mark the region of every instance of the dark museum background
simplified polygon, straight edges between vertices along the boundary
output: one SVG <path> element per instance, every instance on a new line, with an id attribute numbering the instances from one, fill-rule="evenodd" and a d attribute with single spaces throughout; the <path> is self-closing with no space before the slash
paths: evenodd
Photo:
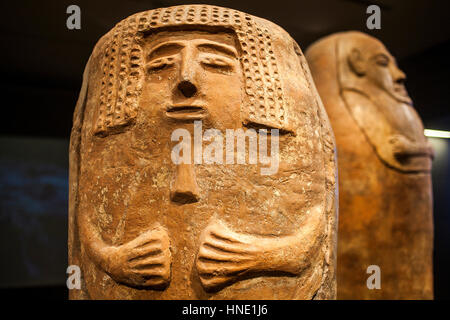
<path id="1" fill-rule="evenodd" d="M 67 262 L 68 150 L 72 115 L 81 85 L 82 72 L 96 41 L 122 19 L 134 13 L 155 8 L 190 3 L 214 4 L 239 10 L 271 20 L 288 31 L 304 51 L 313 41 L 331 33 L 347 30 L 360 30 L 379 38 L 397 59 L 400 67 L 409 76 L 406 85 L 426 128 L 450 131 L 450 108 L 447 100 L 450 83 L 448 74 L 450 70 L 450 27 L 448 16 L 450 3 L 446 1 L 340 0 L 304 1 L 173 1 L 169 0 L 97 1 L 78 1 L 26 1 L 4 2 L 0 4 L 4 16 L 1 20 L 2 48 L 0 55 L 3 95 L 2 112 L 3 124 L 0 129 L 0 253 L 2 262 L 0 268 L 0 291 L 11 296 L 43 297 L 64 299 L 68 296 L 65 285 Z M 450 295 L 450 139 L 430 138 L 436 152 L 433 168 L 434 218 L 435 227 L 434 268 L 435 299 L 448 299 Z M 366 30 L 366 7 L 371 4 L 378 4 L 382 10 L 381 30 Z M 66 26 L 66 7 L 76 3 L 81 9 L 81 30 L 68 30 Z"/>

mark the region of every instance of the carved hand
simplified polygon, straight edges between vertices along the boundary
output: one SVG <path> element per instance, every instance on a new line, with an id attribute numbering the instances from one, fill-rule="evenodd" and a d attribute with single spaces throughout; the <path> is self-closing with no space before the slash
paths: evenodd
<path id="1" fill-rule="evenodd" d="M 389 142 L 392 147 L 393 154 L 396 155 L 401 155 L 405 153 L 408 149 L 408 148 L 411 144 L 411 142 L 405 137 L 401 135 L 396 134 L 389 137 Z"/>
<path id="2" fill-rule="evenodd" d="M 201 282 L 204 287 L 209 290 L 215 287 L 220 287 L 232 282 L 237 278 L 252 270 L 257 270 L 260 264 L 259 257 L 263 249 L 253 241 L 254 237 L 249 236 L 236 233 L 230 230 L 224 225 L 218 222 L 214 222 L 207 227 L 203 234 L 200 248 L 198 253 L 196 265 Z"/>
<path id="3" fill-rule="evenodd" d="M 389 142 L 392 146 L 393 154 L 397 156 L 402 156 L 427 155 L 433 158 L 434 152 L 432 148 L 428 142 L 425 144 L 421 144 L 415 143 L 411 141 L 405 137 L 401 135 L 394 135 L 389 138 Z"/>
<path id="4" fill-rule="evenodd" d="M 120 246 L 112 246 L 106 247 L 101 251 L 104 256 L 106 272 L 117 282 L 125 284 L 134 287 L 164 287 L 169 283 L 170 279 L 171 254 L 169 249 L 170 243 L 168 235 L 165 229 L 161 227 L 157 227 L 142 234 L 136 238 Z"/>
<path id="5" fill-rule="evenodd" d="M 255 236 L 233 232 L 226 226 L 219 222 L 214 222 L 207 227 L 202 236 L 196 264 L 201 283 L 206 290 L 217 289 L 238 280 L 244 275 L 257 274 L 268 272 L 281 272 L 296 275 L 312 264 L 317 263 L 324 238 L 324 231 L 325 216 L 321 207 L 317 207 L 308 214 L 298 232 L 291 235 L 281 237 L 263 236 Z"/>

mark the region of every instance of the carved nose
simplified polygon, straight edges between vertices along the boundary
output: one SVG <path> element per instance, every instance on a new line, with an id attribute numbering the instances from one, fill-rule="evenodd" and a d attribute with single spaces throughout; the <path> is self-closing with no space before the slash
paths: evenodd
<path id="1" fill-rule="evenodd" d="M 171 192 L 171 201 L 181 204 L 194 203 L 200 201 L 199 192 L 193 168 L 191 164 L 182 164 L 177 165 L 175 181 L 174 181 Z"/>
<path id="2" fill-rule="evenodd" d="M 395 83 L 399 85 L 405 85 L 406 80 L 406 76 L 400 76 L 395 79 Z"/>
<path id="3" fill-rule="evenodd" d="M 177 87 L 180 92 L 187 98 L 189 98 L 195 95 L 197 91 L 197 89 L 195 85 L 191 82 L 187 80 L 184 80 L 179 83 Z"/>
<path id="4" fill-rule="evenodd" d="M 393 73 L 393 78 L 395 83 L 400 85 L 404 85 L 406 81 L 406 74 L 398 68 L 399 67 L 394 66 Z"/>

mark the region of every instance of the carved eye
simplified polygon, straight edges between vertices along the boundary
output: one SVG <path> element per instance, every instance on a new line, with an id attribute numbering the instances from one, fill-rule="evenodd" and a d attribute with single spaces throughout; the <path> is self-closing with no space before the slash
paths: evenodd
<path id="1" fill-rule="evenodd" d="M 165 57 L 161 58 L 155 59 L 148 63 L 147 66 L 147 71 L 151 73 L 160 71 L 174 65 L 174 61 L 175 61 L 174 57 Z"/>
<path id="2" fill-rule="evenodd" d="M 233 71 L 233 63 L 230 59 L 212 55 L 204 55 L 201 59 L 201 64 L 207 67 L 215 69 L 215 70 L 228 73 Z"/>
<path id="3" fill-rule="evenodd" d="M 388 66 L 389 62 L 389 59 L 386 55 L 382 54 L 381 54 L 376 56 L 375 60 L 377 64 L 384 67 Z"/>

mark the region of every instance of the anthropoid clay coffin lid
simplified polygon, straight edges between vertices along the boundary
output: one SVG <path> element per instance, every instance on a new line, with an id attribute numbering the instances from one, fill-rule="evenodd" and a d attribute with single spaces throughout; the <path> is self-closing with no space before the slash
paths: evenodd
<path id="1" fill-rule="evenodd" d="M 433 151 L 424 135 L 423 126 L 404 87 L 405 75 L 398 67 L 394 58 L 379 40 L 360 32 L 343 32 L 326 37 L 311 45 L 305 53 L 315 82 L 329 116 L 337 141 L 339 170 L 339 186 L 338 271 L 337 275 L 338 299 L 433 299 L 432 257 L 433 253 L 433 230 L 431 176 L 430 172 Z M 373 270 L 379 270 L 378 276 Z"/>
<path id="2" fill-rule="evenodd" d="M 304 57 L 298 45 L 283 29 L 268 21 L 235 10 L 205 5 L 188 5 L 152 10 L 135 14 L 121 21 L 97 43 L 86 67 L 80 96 L 75 111 L 70 150 L 69 264 L 80 266 L 82 274 L 81 290 L 70 290 L 70 299 L 335 299 L 336 187 L 335 143 L 329 122 L 313 83 Z M 238 151 L 240 133 L 244 133 L 245 156 Z"/>

